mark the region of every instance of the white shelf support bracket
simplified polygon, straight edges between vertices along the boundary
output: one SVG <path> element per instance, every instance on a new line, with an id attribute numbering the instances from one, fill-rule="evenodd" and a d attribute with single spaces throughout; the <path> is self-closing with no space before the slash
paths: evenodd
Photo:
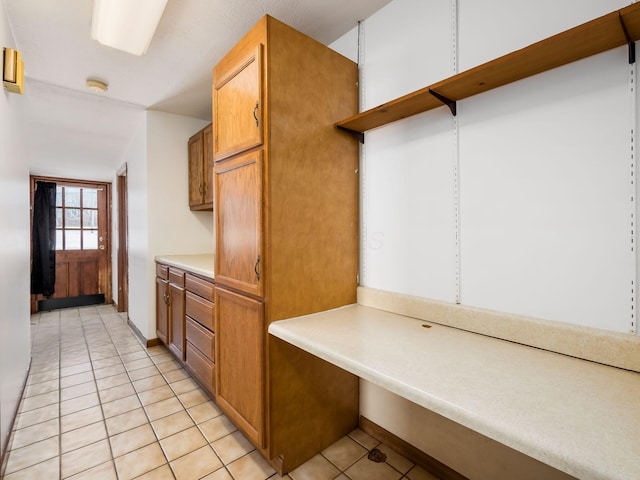
<path id="1" fill-rule="evenodd" d="M 460 185 L 459 128 L 458 124 L 456 103 L 453 101 L 453 108 L 450 107 L 453 117 L 453 157 L 452 161 L 453 165 L 453 200 L 455 229 L 454 246 L 455 290 L 455 304 L 461 304 L 461 250 L 460 239 L 461 235 L 460 226 Z M 453 74 L 458 74 L 457 50 L 458 42 L 458 0 L 451 0 L 452 14 L 452 46 Z"/>
<path id="2" fill-rule="evenodd" d="M 629 208 L 630 216 L 629 220 L 630 246 L 630 263 L 631 267 L 630 278 L 630 320 L 629 331 L 634 334 L 638 333 L 637 322 L 638 265 L 637 238 L 637 218 L 638 214 L 637 209 L 637 185 L 635 179 L 637 175 L 637 170 L 635 154 L 636 150 L 637 119 L 637 95 L 636 82 L 637 70 L 636 63 L 631 63 L 630 57 L 629 74 L 630 109 L 631 111 L 630 126 L 629 165 Z"/>
<path id="3" fill-rule="evenodd" d="M 368 243 L 367 220 L 367 188 L 366 165 L 366 148 L 364 144 L 364 133 L 360 139 L 359 158 L 359 176 L 360 192 L 359 196 L 360 234 L 360 265 L 358 279 L 358 285 L 366 285 L 367 281 L 367 253 Z M 365 72 L 365 26 L 364 21 L 359 21 L 357 34 L 358 42 L 357 62 L 358 66 L 359 111 L 363 111 L 366 107 Z"/>

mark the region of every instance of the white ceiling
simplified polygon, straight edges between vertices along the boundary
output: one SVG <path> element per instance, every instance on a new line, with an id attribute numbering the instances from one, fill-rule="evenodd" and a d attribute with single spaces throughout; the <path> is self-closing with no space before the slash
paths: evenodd
<path id="1" fill-rule="evenodd" d="M 90 39 L 92 0 L 3 0 L 16 41 L 25 62 L 27 130 L 30 136 L 29 153 L 33 173 L 44 174 L 56 167 L 60 175 L 79 162 L 110 162 L 109 169 L 117 162 L 131 137 L 135 115 L 146 108 L 211 120 L 211 70 L 221 57 L 265 14 L 271 15 L 325 44 L 331 43 L 391 0 L 170 0 L 146 55 L 139 57 L 104 46 Z M 85 83 L 88 77 L 101 79 L 109 84 L 108 92 L 102 96 L 88 92 Z M 37 139 L 31 139 L 37 131 Z"/>

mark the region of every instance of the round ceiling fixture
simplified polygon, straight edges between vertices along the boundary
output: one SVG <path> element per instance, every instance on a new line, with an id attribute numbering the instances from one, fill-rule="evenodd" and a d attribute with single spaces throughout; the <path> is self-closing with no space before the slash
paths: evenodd
<path id="1" fill-rule="evenodd" d="M 87 79 L 86 81 L 86 85 L 92 92 L 99 93 L 101 94 L 106 92 L 108 88 L 108 84 L 102 81 L 95 79 Z"/>

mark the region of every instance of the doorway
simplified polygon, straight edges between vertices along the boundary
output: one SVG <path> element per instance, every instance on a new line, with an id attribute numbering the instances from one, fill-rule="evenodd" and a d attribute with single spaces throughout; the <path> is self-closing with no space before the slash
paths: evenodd
<path id="1" fill-rule="evenodd" d="M 117 276 L 117 312 L 128 312 L 128 218 L 127 213 L 128 209 L 127 200 L 127 165 L 126 163 L 117 171 L 117 182 L 116 186 L 117 194 L 117 225 L 118 229 Z"/>
<path id="2" fill-rule="evenodd" d="M 33 204 L 37 181 L 55 182 L 56 186 L 56 245 L 55 286 L 53 295 L 45 298 L 41 295 L 31 295 L 31 313 L 46 310 L 112 302 L 111 291 L 111 245 L 110 236 L 111 214 L 111 183 L 102 182 L 31 176 L 31 222 L 33 231 Z"/>

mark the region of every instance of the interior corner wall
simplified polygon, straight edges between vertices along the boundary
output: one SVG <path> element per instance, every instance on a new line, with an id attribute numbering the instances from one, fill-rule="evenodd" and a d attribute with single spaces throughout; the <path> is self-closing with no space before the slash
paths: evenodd
<path id="1" fill-rule="evenodd" d="M 156 338 L 155 309 L 155 255 L 209 253 L 213 252 L 213 212 L 191 212 L 188 205 L 188 139 L 208 123 L 199 119 L 160 112 L 148 111 L 141 114 L 137 131 L 120 163 L 127 163 L 128 211 L 129 319 L 147 340 Z"/>
<path id="2" fill-rule="evenodd" d="M 123 156 L 121 163 L 127 163 L 127 186 L 128 203 L 127 207 L 128 229 L 128 252 L 129 292 L 128 315 L 129 319 L 140 332 L 147 332 L 149 328 L 148 323 L 149 314 L 147 310 L 150 296 L 154 295 L 154 291 L 150 292 L 147 284 L 148 232 L 148 210 L 147 187 L 149 180 L 147 172 L 147 118 L 146 113 L 141 113 L 138 122 L 135 133 Z M 117 258 L 118 251 L 114 248 L 112 252 L 113 258 Z M 117 276 L 117 262 L 112 275 Z M 114 210 L 114 223 L 116 223 L 117 210 Z M 118 292 L 116 286 L 113 292 Z M 114 235 L 114 241 L 118 237 Z"/>
<path id="3" fill-rule="evenodd" d="M 150 110 L 147 114 L 147 192 L 148 250 L 146 260 L 146 283 L 149 294 L 147 301 L 147 328 L 141 331 L 149 338 L 156 338 L 155 313 L 155 269 L 154 256 L 161 255 L 212 253 L 214 248 L 213 219 L 213 211 L 191 211 L 189 207 L 188 186 L 188 139 L 208 124 L 209 122 L 189 117 Z"/>
<path id="4" fill-rule="evenodd" d="M 444 106 L 368 132 L 361 150 L 361 255 L 360 282 L 363 286 L 449 302 L 628 333 L 632 314 L 631 292 L 637 258 L 631 253 L 631 214 L 638 216 L 632 205 L 630 131 L 638 129 L 631 111 L 639 96 L 630 90 L 626 46 L 460 101 L 455 119 Z M 362 23 L 359 52 L 361 111 L 373 107 L 627 5 L 625 1 L 571 0 L 560 3 L 550 0 L 532 3 L 524 0 L 433 0 L 394 0 Z M 428 412 L 361 380 L 361 414 L 410 443 L 430 453 L 424 437 L 435 425 Z M 353 32 L 331 45 L 350 56 L 358 49 Z M 498 478 L 465 469 L 463 459 L 439 458 L 453 468 L 466 471 L 470 478 Z M 445 442 L 450 451 L 458 450 L 454 440 Z M 488 461 L 499 461 L 489 454 Z"/>
<path id="5" fill-rule="evenodd" d="M 3 269 L 0 278 L 0 302 L 2 309 L 0 316 L 0 453 L 4 452 L 14 417 L 16 413 L 29 368 L 31 351 L 30 332 L 30 306 L 29 301 L 30 287 L 29 170 L 23 119 L 22 114 L 28 92 L 23 96 L 9 93 L 0 86 L 0 204 L 2 211 L 0 219 L 0 263 Z M 0 46 L 17 48 L 3 4 L 0 2 Z"/>

